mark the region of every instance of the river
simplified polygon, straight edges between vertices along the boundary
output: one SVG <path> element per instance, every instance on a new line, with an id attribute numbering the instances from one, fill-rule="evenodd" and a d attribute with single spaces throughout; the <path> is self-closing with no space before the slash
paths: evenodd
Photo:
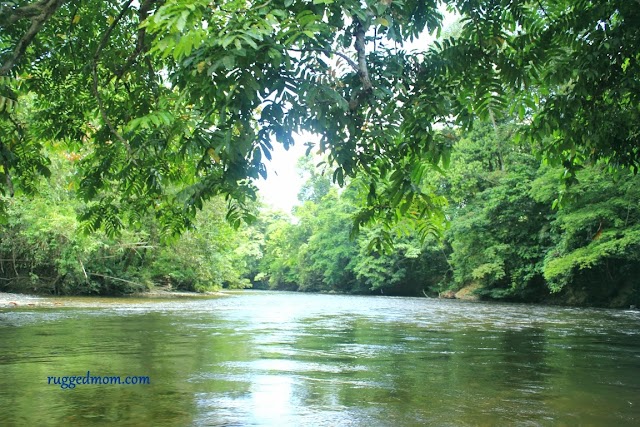
<path id="1" fill-rule="evenodd" d="M 583 309 L 409 298 L 348 296 L 246 291 L 222 297 L 170 300 L 65 298 L 61 307 L 0 309 L 0 426 L 112 425 L 201 426 L 640 426 L 640 311 Z M 78 384 L 73 388 L 62 388 L 60 376 L 88 376 L 148 377 L 149 385 Z"/>

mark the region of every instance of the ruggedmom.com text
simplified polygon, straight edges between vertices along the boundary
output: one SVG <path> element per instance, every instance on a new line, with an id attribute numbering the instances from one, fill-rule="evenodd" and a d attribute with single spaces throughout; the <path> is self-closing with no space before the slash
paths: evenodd
<path id="1" fill-rule="evenodd" d="M 87 371 L 86 375 L 70 376 L 47 376 L 48 384 L 58 385 L 63 389 L 72 389 L 76 387 L 76 385 L 150 385 L 150 376 L 128 376 L 124 377 L 118 376 L 95 376 L 90 374 L 90 371 Z"/>

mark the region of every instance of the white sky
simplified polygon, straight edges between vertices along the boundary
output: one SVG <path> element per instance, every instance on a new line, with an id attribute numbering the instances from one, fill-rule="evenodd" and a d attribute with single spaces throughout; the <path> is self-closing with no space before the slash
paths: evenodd
<path id="1" fill-rule="evenodd" d="M 295 145 L 286 150 L 281 144 L 274 141 L 272 143 L 274 148 L 271 161 L 267 160 L 265 162 L 267 170 L 267 180 L 259 179 L 256 183 L 259 190 L 259 195 L 266 204 L 289 213 L 294 205 L 298 204 L 297 195 L 303 183 L 303 182 L 296 169 L 296 165 L 299 158 L 304 156 L 306 151 L 306 147 L 303 143 L 309 139 L 297 136 Z"/>

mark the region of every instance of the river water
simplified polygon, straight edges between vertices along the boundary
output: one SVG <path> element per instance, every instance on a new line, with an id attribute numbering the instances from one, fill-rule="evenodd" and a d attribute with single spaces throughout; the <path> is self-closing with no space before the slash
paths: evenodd
<path id="1" fill-rule="evenodd" d="M 640 312 L 479 303 L 430 299 L 297 294 L 251 291 L 223 297 L 173 300 L 123 299 L 59 299 L 64 305 L 56 308 L 0 309 L 0 426 L 113 425 L 200 426 L 640 426 Z M 150 384 L 122 385 L 79 384 L 71 389 L 54 384 L 61 376 L 94 376 L 148 376 Z"/>

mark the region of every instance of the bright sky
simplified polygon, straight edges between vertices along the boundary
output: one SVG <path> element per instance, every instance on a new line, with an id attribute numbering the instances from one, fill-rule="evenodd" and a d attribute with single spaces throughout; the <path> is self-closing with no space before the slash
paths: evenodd
<path id="1" fill-rule="evenodd" d="M 272 142 L 274 148 L 271 161 L 266 160 L 267 176 L 267 180 L 260 179 L 256 182 L 260 196 L 266 204 L 289 213 L 294 205 L 298 204 L 297 195 L 303 183 L 296 169 L 296 165 L 299 158 L 305 155 L 306 147 L 303 143 L 309 139 L 297 136 L 295 145 L 285 150 L 282 145 L 276 142 Z"/>

